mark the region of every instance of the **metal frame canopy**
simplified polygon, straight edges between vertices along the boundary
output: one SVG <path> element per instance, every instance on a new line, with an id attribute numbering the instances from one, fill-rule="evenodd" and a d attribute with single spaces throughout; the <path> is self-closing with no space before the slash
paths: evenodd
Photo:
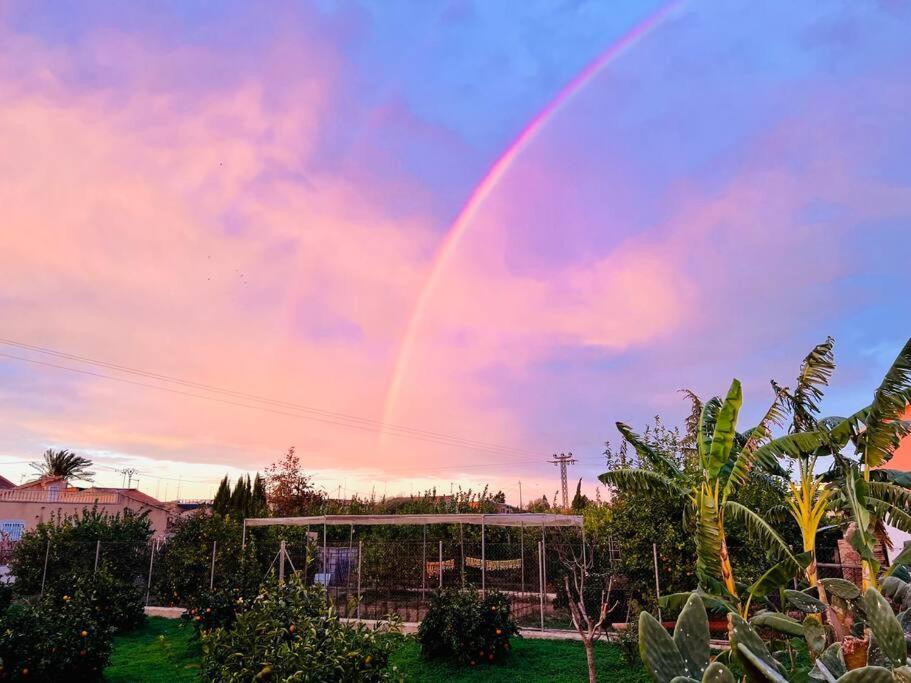
<path id="1" fill-rule="evenodd" d="M 485 526 L 530 527 L 583 527 L 583 516 L 539 513 L 522 513 L 518 514 L 506 513 L 486 514 L 466 513 L 464 514 L 393 514 L 371 515 L 329 515 L 294 517 L 256 518 L 244 518 L 244 527 L 270 526 L 274 525 L 301 526 L 321 525 L 334 526 L 408 525 L 445 524 L 469 524 Z"/>

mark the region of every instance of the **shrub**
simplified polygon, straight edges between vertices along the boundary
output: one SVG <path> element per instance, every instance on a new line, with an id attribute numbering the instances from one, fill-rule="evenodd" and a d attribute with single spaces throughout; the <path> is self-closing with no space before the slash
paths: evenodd
<path id="1" fill-rule="evenodd" d="M 327 602 L 326 590 L 320 586 L 308 587 L 296 576 L 283 585 L 273 581 L 265 585 L 246 609 L 238 613 L 233 628 L 218 628 L 202 633 L 203 651 L 202 678 L 211 681 L 289 680 L 378 681 L 390 680 L 394 672 L 388 669 L 389 654 L 396 645 L 395 639 L 377 629 L 371 629 L 359 624 L 343 624 Z"/>
<path id="2" fill-rule="evenodd" d="M 281 538 L 287 539 L 289 552 L 306 548 L 308 543 L 307 530 L 301 527 L 284 530 L 273 528 L 248 529 L 245 549 L 243 545 L 243 520 L 227 515 L 201 511 L 177 521 L 171 534 L 156 556 L 153 574 L 153 595 L 157 604 L 170 606 L 197 607 L 203 604 L 210 592 L 213 542 L 215 546 L 215 563 L 214 588 L 218 590 L 236 587 L 239 580 L 252 585 L 252 593 L 256 592 L 263 577 L 274 564 Z"/>
<path id="3" fill-rule="evenodd" d="M 441 589 L 432 594 L 427 614 L 418 629 L 418 638 L 425 656 L 451 658 L 463 663 L 472 664 L 483 660 L 492 661 L 509 650 L 509 639 L 518 633 L 518 628 L 511 615 L 511 607 L 507 597 L 495 591 L 490 591 L 482 598 L 476 590 Z"/>
<path id="4" fill-rule="evenodd" d="M 16 577 L 15 590 L 21 597 L 40 593 L 47 552 L 47 574 L 45 582 L 45 592 L 59 583 L 63 592 L 70 589 L 65 584 L 76 573 L 90 574 L 94 571 L 97 542 L 101 542 L 99 560 L 115 579 L 128 583 L 140 581 L 147 575 L 149 559 L 149 544 L 152 534 L 151 525 L 145 513 L 137 514 L 129 510 L 113 515 L 91 508 L 74 515 L 62 516 L 53 515 L 49 521 L 41 523 L 33 530 L 25 533 L 16 545 L 10 565 L 10 571 Z"/>
<path id="5" fill-rule="evenodd" d="M 6 612 L 6 611 L 13 601 L 14 593 L 12 584 L 8 583 L 0 583 L 0 615 Z"/>
<path id="6" fill-rule="evenodd" d="M 144 624 L 146 617 L 144 609 L 144 590 L 141 586 L 124 582 L 113 577 L 103 565 L 95 573 L 75 573 L 64 577 L 46 590 L 45 597 L 60 601 L 65 596 L 76 596 L 94 611 L 99 622 L 116 630 L 128 630 L 136 628 Z"/>
<path id="7" fill-rule="evenodd" d="M 68 681 L 97 681 L 111 656 L 112 630 L 98 614 L 98 594 L 81 590 L 71 595 L 47 595 L 33 604 L 11 607 L 0 622 L 0 657 L 2 661 L 1 677 L 5 680 Z"/>
<path id="8" fill-rule="evenodd" d="M 216 589 L 196 594 L 182 617 L 192 623 L 198 632 L 205 632 L 218 628 L 231 628 L 241 612 L 245 611 L 259 591 L 252 591 L 242 583 L 240 585 Z"/>

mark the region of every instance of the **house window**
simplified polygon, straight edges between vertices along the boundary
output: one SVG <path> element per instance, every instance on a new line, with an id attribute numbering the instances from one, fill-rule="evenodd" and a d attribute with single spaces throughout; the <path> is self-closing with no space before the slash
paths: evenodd
<path id="1" fill-rule="evenodd" d="M 0 533 L 8 536 L 10 541 L 18 541 L 20 540 L 25 528 L 25 522 L 18 520 L 0 520 Z"/>

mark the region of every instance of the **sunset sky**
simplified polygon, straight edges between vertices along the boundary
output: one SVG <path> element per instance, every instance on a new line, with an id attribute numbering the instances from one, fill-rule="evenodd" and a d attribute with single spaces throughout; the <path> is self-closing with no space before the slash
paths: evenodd
<path id="1" fill-rule="evenodd" d="M 260 470 L 293 444 L 319 484 L 332 493 L 397 494 L 430 486 L 503 489 L 514 503 L 520 479 L 525 500 L 554 492 L 559 482 L 549 454 L 569 450 L 580 460 L 570 471 L 593 493 L 605 439 L 618 442 L 617 419 L 641 429 L 655 415 L 679 424 L 688 409 L 677 389 L 688 387 L 705 397 L 725 392 L 733 376 L 745 383 L 744 427 L 757 418 L 771 400 L 770 379 L 792 383 L 801 357 L 831 334 L 839 364 L 823 412 L 844 415 L 864 405 L 911 331 L 911 43 L 911 6 L 901 3 L 484 1 L 239 3 L 229 2 L 0 2 L 0 473 L 17 482 L 45 448 L 69 448 L 94 458 L 102 486 L 121 483 L 116 467 L 138 468 L 140 489 L 163 498 L 209 496 L 221 475 Z M 891 464 L 911 469 L 911 448 Z"/>

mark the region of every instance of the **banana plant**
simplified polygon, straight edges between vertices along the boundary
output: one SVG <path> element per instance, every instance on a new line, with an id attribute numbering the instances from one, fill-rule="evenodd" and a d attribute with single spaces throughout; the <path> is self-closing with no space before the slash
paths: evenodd
<path id="1" fill-rule="evenodd" d="M 693 468 L 680 468 L 671 458 L 648 445 L 625 424 L 618 422 L 617 428 L 648 466 L 614 470 L 598 477 L 605 484 L 636 493 L 648 494 L 660 491 L 685 498 L 687 514 L 693 516 L 697 554 L 696 571 L 700 586 L 710 594 L 721 594 L 739 602 L 739 593 L 728 550 L 725 528 L 726 519 L 739 521 L 748 529 L 753 539 L 765 548 L 794 575 L 804 566 L 770 524 L 759 515 L 732 499 L 738 488 L 746 482 L 753 468 L 759 466 L 780 476 L 788 476 L 777 460 L 782 455 L 796 456 L 822 446 L 827 436 L 821 432 L 791 434 L 771 440 L 772 425 L 782 425 L 785 415 L 786 389 L 779 389 L 771 405 L 758 425 L 743 435 L 736 430 L 742 399 L 741 383 L 734 379 L 724 400 L 716 397 L 704 403 L 699 419 L 697 438 L 698 464 Z"/>
<path id="2" fill-rule="evenodd" d="M 904 531 L 911 531 L 911 497 L 906 474 L 882 468 L 891 458 L 903 438 L 911 433 L 911 422 L 903 419 L 911 402 L 911 339 L 909 339 L 893 362 L 875 393 L 871 404 L 847 418 L 829 421 L 832 450 L 837 452 L 852 442 L 855 449 L 856 462 L 838 453 L 834 470 L 829 476 L 840 484 L 844 494 L 840 498 L 841 508 L 854 523 L 857 530 L 849 540 L 862 557 L 864 587 L 875 586 L 878 565 L 873 553 L 875 537 L 873 532 L 877 521 L 884 521 Z"/>

